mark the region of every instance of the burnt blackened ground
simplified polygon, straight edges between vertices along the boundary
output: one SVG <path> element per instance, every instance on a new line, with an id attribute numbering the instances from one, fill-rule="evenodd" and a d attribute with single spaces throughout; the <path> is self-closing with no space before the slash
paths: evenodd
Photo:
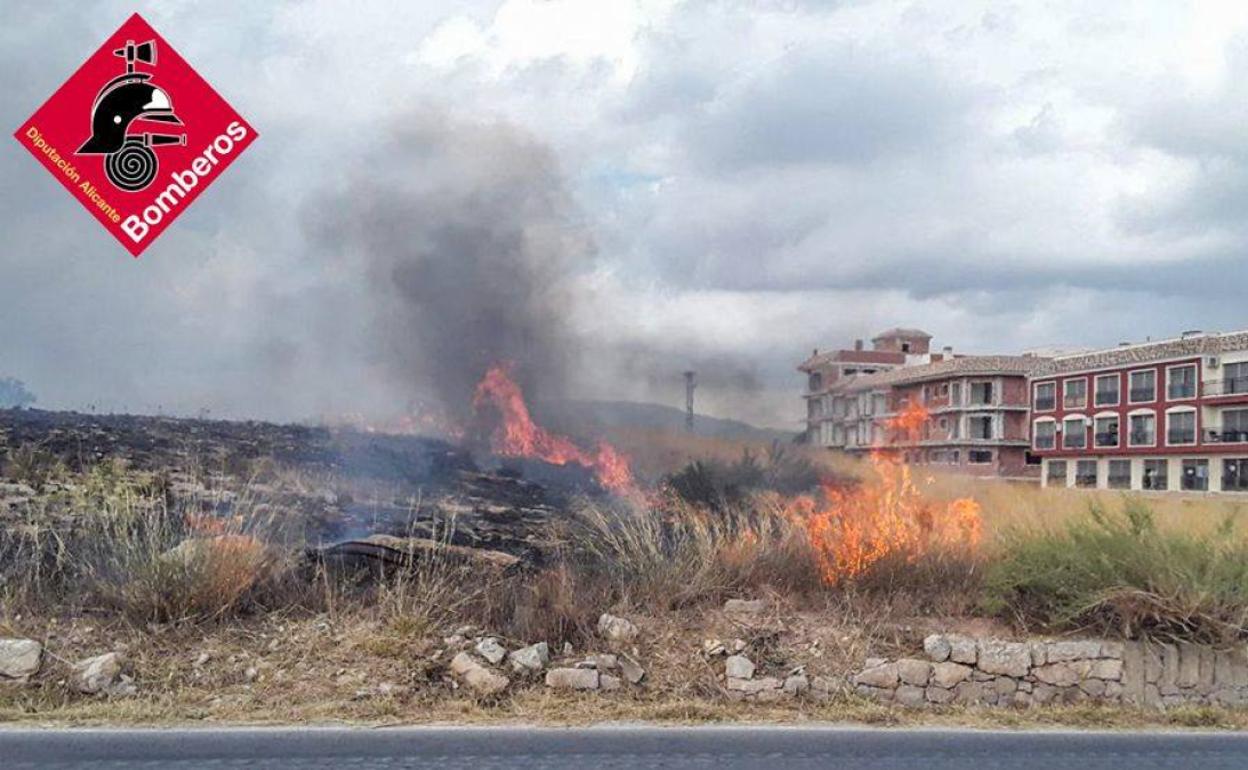
<path id="1" fill-rule="evenodd" d="M 478 461 L 468 449 L 434 438 L 377 434 L 312 426 L 129 415 L 103 415 L 26 409 L 0 411 L 0 482 L 10 485 L 0 501 L 0 524 L 20 518 L 24 508 L 81 483 L 83 475 L 105 466 L 122 467 L 125 474 L 146 477 L 166 491 L 171 505 L 222 519 L 238 514 L 243 506 L 277 507 L 298 525 L 286 527 L 312 543 L 325 543 L 377 533 L 434 538 L 465 546 L 503 551 L 536 562 L 558 545 L 551 538 L 551 520 L 562 516 L 572 495 L 592 490 L 592 476 L 582 470 L 486 458 Z"/>

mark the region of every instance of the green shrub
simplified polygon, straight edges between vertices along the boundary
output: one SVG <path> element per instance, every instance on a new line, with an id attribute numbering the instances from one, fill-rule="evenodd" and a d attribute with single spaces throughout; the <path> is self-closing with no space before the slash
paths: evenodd
<path id="1" fill-rule="evenodd" d="M 1159 529 L 1150 508 L 1138 499 L 1128 499 L 1119 513 L 1091 504 L 1086 516 L 1076 519 L 1061 530 L 1050 532 L 1019 530 L 1005 532 L 1002 553 L 990 562 L 985 579 L 985 609 L 1028 625 L 1037 625 L 1051 629 L 1090 628 L 1100 632 L 1115 631 L 1129 638 L 1146 635 L 1225 642 L 1245 637 L 1248 620 L 1248 542 L 1234 533 L 1234 519 L 1229 515 L 1214 532 L 1201 534 Z"/>

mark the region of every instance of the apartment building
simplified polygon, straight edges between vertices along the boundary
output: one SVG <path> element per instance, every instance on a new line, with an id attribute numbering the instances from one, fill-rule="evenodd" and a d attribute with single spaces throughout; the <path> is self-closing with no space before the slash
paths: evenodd
<path id="1" fill-rule="evenodd" d="M 1039 462 L 1030 455 L 1028 412 L 1028 376 L 1042 366 L 1045 360 L 1029 356 L 953 356 L 947 352 L 934 361 L 841 380 L 830 389 L 829 413 L 823 423 L 829 439 L 824 445 L 853 453 L 886 450 L 901 452 L 908 463 L 919 465 L 939 465 L 972 475 L 1030 478 L 1039 476 Z"/>
<path id="2" fill-rule="evenodd" d="M 1030 380 L 1032 452 L 1042 460 L 1042 485 L 1127 490 L 1178 490 L 1196 492 L 1248 492 L 1248 331 L 1218 334 L 1189 332 L 1175 339 L 1137 344 L 1050 359 Z"/>
<path id="3" fill-rule="evenodd" d="M 809 444 L 824 446 L 832 446 L 831 405 L 832 393 L 836 386 L 848 378 L 872 374 L 910 365 L 925 363 L 930 360 L 930 335 L 918 329 L 893 328 L 873 337 L 871 349 L 867 349 L 862 340 L 857 340 L 852 349 L 843 349 L 821 352 L 815 348 L 812 356 L 797 366 L 807 377 L 807 388 L 803 394 L 806 404 L 806 437 Z"/>

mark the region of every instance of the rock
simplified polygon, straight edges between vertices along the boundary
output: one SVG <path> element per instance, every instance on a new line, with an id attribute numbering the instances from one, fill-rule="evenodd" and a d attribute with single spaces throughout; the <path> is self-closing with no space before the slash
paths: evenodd
<path id="1" fill-rule="evenodd" d="M 1100 679 L 1087 679 L 1079 682 L 1079 687 L 1086 695 L 1094 697 L 1099 697 L 1104 695 L 1106 690 L 1106 683 Z"/>
<path id="2" fill-rule="evenodd" d="M 839 690 L 839 681 L 829 676 L 816 676 L 810 679 L 810 689 L 813 695 L 819 699 L 825 699 L 829 698 Z"/>
<path id="3" fill-rule="evenodd" d="M 952 688 L 958 684 L 970 678 L 972 671 L 971 667 L 956 663 L 947 662 L 933 664 L 932 669 L 931 683 L 943 688 Z"/>
<path id="4" fill-rule="evenodd" d="M 1013 678 L 1006 676 L 999 676 L 991 684 L 992 690 L 999 696 L 1009 696 L 1018 690 L 1018 682 Z"/>
<path id="5" fill-rule="evenodd" d="M 593 657 L 593 663 L 595 668 L 600 671 L 613 671 L 619 668 L 619 660 L 617 656 L 613 654 L 599 654 Z"/>
<path id="6" fill-rule="evenodd" d="M 766 607 L 764 600 L 752 600 L 730 599 L 725 602 L 723 609 L 728 613 L 749 614 L 754 614 L 763 612 Z"/>
<path id="7" fill-rule="evenodd" d="M 769 690 L 776 690 L 781 688 L 783 683 L 779 679 L 772 677 L 766 677 L 758 679 L 728 679 L 727 684 L 727 688 L 731 691 L 735 691 L 744 693 L 748 695 L 755 694 Z"/>
<path id="8" fill-rule="evenodd" d="M 628 656 L 624 656 L 620 658 L 620 668 L 625 680 L 632 684 L 638 684 L 644 679 L 646 672 L 638 663 Z"/>
<path id="9" fill-rule="evenodd" d="M 897 686 L 899 679 L 898 666 L 894 663 L 880 663 L 866 668 L 854 677 L 855 684 L 881 688 L 892 688 Z M 868 659 L 869 663 L 880 659 Z"/>
<path id="10" fill-rule="evenodd" d="M 946 704 L 952 701 L 955 696 L 954 690 L 930 686 L 925 691 L 925 697 L 929 702 L 937 704 Z"/>
<path id="11" fill-rule="evenodd" d="M 476 652 L 490 664 L 495 665 L 503 661 L 507 655 L 507 651 L 494 637 L 488 637 L 480 640 L 475 647 Z"/>
<path id="12" fill-rule="evenodd" d="M 746 657 L 742 655 L 734 655 L 727 658 L 725 665 L 725 672 L 728 679 L 751 679 L 755 671 L 755 665 Z"/>
<path id="13" fill-rule="evenodd" d="M 931 660 L 935 662 L 942 662 L 948 660 L 951 653 L 951 646 L 948 639 L 943 635 L 933 634 L 926 637 L 923 642 L 924 650 Z"/>
<path id="14" fill-rule="evenodd" d="M 705 656 L 710 657 L 726 654 L 727 651 L 725 645 L 721 640 L 711 639 L 705 639 L 702 644 L 702 652 Z"/>
<path id="15" fill-rule="evenodd" d="M 86 694 L 111 694 L 121 682 L 124 664 L 122 656 L 116 652 L 112 652 L 79 661 L 71 668 L 70 685 L 79 692 Z"/>
<path id="16" fill-rule="evenodd" d="M 549 662 L 549 648 L 546 642 L 540 642 L 511 652 L 508 657 L 513 670 L 517 672 L 525 671 L 532 672 L 541 672 Z"/>
<path id="17" fill-rule="evenodd" d="M 1078 660 L 1099 658 L 1102 654 L 1102 643 L 1094 640 L 1065 640 L 1063 641 L 1050 642 L 1045 645 L 1045 663 L 1052 663 L 1068 662 Z"/>
<path id="18" fill-rule="evenodd" d="M 1074 663 L 1065 662 L 1063 663 L 1054 663 L 1034 668 L 1031 672 L 1039 682 L 1056 687 L 1067 687 L 1076 685 L 1082 677 L 1079 669 Z"/>
<path id="19" fill-rule="evenodd" d="M 599 635 L 611 641 L 626 642 L 635 639 L 639 633 L 637 626 L 627 619 L 604 613 L 600 618 L 598 624 L 598 631 Z"/>
<path id="20" fill-rule="evenodd" d="M 548 671 L 545 678 L 545 685 L 554 689 L 565 690 L 597 690 L 601 682 L 601 675 L 597 670 L 591 669 L 563 668 L 556 668 Z"/>
<path id="21" fill-rule="evenodd" d="M 994 640 L 981 640 L 978 644 L 978 668 L 986 673 L 1016 677 L 1025 676 L 1031 667 L 1032 659 L 1030 647 L 1025 643 Z"/>
<path id="22" fill-rule="evenodd" d="M 917 659 L 902 659 L 897 662 L 899 677 L 904 684 L 922 687 L 927 686 L 932 670 L 932 666 L 929 662 Z"/>
<path id="23" fill-rule="evenodd" d="M 897 688 L 894 694 L 894 701 L 900 705 L 913 708 L 924 705 L 926 701 L 925 690 L 921 687 L 903 684 Z"/>
<path id="24" fill-rule="evenodd" d="M 953 700 L 957 703 L 967 705 L 974 705 L 982 703 L 985 699 L 984 687 L 982 683 L 970 682 L 962 682 L 954 688 L 954 696 Z"/>
<path id="25" fill-rule="evenodd" d="M 1099 659 L 1091 662 L 1087 672 L 1087 676 L 1095 679 L 1117 681 L 1121 680 L 1124 666 L 1123 661 L 1118 659 Z"/>
<path id="26" fill-rule="evenodd" d="M 733 640 L 731 644 L 731 652 L 734 654 L 742 653 L 749 647 L 746 641 L 738 638 Z"/>
<path id="27" fill-rule="evenodd" d="M 782 690 L 787 694 L 791 696 L 797 696 L 806 693 L 810 688 L 810 683 L 805 674 L 794 674 L 785 679 L 782 686 Z"/>
<path id="28" fill-rule="evenodd" d="M 461 682 L 475 693 L 482 696 L 492 696 L 502 692 L 509 686 L 510 680 L 506 677 L 491 670 L 480 663 L 474 656 L 467 652 L 461 652 L 452 659 L 450 667 L 453 674 L 457 676 Z"/>
<path id="29" fill-rule="evenodd" d="M 604 691 L 612 691 L 619 690 L 622 685 L 622 681 L 620 678 L 607 674 L 600 674 L 599 680 L 600 688 Z"/>
<path id="30" fill-rule="evenodd" d="M 949 659 L 954 662 L 974 665 L 977 661 L 977 650 L 978 646 L 976 640 L 971 638 L 954 635 L 950 635 L 946 637 L 950 647 L 950 652 Z"/>
<path id="31" fill-rule="evenodd" d="M 42 644 L 34 640 L 6 638 L 0 640 L 0 681 L 13 680 L 24 682 L 37 673 L 41 667 L 43 650 Z"/>

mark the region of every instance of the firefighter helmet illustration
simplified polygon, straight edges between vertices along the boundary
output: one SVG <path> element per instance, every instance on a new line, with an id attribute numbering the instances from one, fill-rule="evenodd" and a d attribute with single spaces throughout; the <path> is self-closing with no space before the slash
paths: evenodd
<path id="1" fill-rule="evenodd" d="M 130 133 L 131 124 L 137 120 L 184 125 L 174 112 L 172 101 L 167 91 L 151 82 L 153 74 L 136 71 L 136 61 L 155 67 L 157 56 L 155 41 L 151 40 L 138 44 L 128 40 L 123 48 L 117 49 L 112 53 L 126 61 L 126 72 L 105 84 L 93 103 L 91 119 L 91 136 L 76 152 L 80 155 L 105 155 L 105 175 L 115 187 L 128 193 L 145 189 L 157 175 L 158 162 L 154 148 L 167 145 L 186 145 L 186 134 L 155 133 L 148 131 Z"/>

